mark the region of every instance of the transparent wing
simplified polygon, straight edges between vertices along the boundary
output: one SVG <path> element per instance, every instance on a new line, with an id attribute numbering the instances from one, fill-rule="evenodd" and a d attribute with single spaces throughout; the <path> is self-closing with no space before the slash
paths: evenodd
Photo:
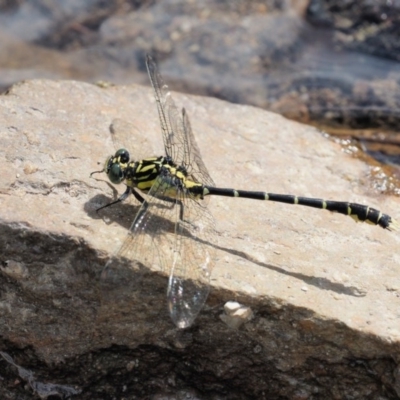
<path id="1" fill-rule="evenodd" d="M 189 179 L 193 180 L 204 185 L 213 186 L 215 187 L 215 184 L 208 171 L 202 159 L 201 154 L 193 133 L 189 119 L 185 109 L 183 107 L 182 112 L 182 124 L 183 134 L 185 138 L 185 143 L 183 165 L 185 166 L 188 173 Z"/>
<path id="2" fill-rule="evenodd" d="M 147 54 L 146 64 L 151 83 L 154 90 L 163 138 L 166 155 L 170 156 L 178 165 L 182 162 L 183 156 L 183 147 L 185 138 L 182 135 L 182 130 L 177 130 L 180 120 L 180 113 L 173 100 L 168 87 L 164 82 L 153 59 Z"/>
<path id="3" fill-rule="evenodd" d="M 177 165 L 183 165 L 187 170 L 189 174 L 189 178 L 197 182 L 212 186 L 216 186 L 215 185 L 202 160 L 199 148 L 193 134 L 188 116 L 185 110 L 179 111 L 174 102 L 168 87 L 164 82 L 155 62 L 150 56 L 147 56 L 146 63 L 150 79 L 154 90 L 164 143 L 166 154 L 171 157 Z"/>
<path id="4" fill-rule="evenodd" d="M 167 293 L 168 308 L 172 319 L 177 327 L 181 328 L 185 328 L 191 325 L 202 308 L 208 296 L 210 284 L 210 277 L 214 264 L 214 253 L 211 240 L 214 233 L 214 221 L 211 215 L 203 210 L 201 219 L 198 218 L 190 219 L 195 222 L 178 221 L 175 240 L 175 252 L 174 257 L 170 266 L 170 274 Z"/>
<path id="5" fill-rule="evenodd" d="M 150 266 L 153 270 L 161 270 L 170 276 L 167 294 L 169 311 L 173 320 L 177 327 L 183 328 L 191 325 L 206 301 L 209 291 L 209 281 L 214 259 L 210 245 L 212 235 L 214 231 L 214 222 L 212 216 L 201 208 L 196 200 L 192 199 L 189 194 L 172 184 L 175 178 L 168 174 L 161 175 L 157 179 L 149 192 L 148 202 L 143 204 L 136 216 L 128 234 L 120 249 L 108 262 L 102 273 L 102 279 L 114 283 L 126 280 L 128 271 L 135 274 L 133 278 L 137 286 L 141 279 L 141 275 L 149 271 Z M 184 221 L 180 221 L 181 204 L 183 208 Z M 171 199 L 171 193 L 176 193 L 176 199 Z"/>

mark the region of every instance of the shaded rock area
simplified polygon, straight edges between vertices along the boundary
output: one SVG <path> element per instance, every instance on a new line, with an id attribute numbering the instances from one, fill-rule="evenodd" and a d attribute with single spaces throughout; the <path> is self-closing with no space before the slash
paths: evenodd
<path id="1" fill-rule="evenodd" d="M 79 79 L 92 82 L 103 80 L 121 84 L 147 82 L 143 60 L 146 52 L 156 56 L 167 79 L 177 89 L 195 94 L 210 95 L 233 102 L 254 105 L 274 111 L 293 119 L 323 127 L 331 132 L 345 134 L 371 141 L 383 141 L 398 144 L 400 75 L 397 22 L 399 18 L 398 0 L 361 1 L 325 0 L 212 1 L 202 2 L 170 1 L 89 1 L 36 1 L 3 2 L 0 17 L 1 36 L 0 51 L 0 86 L 4 88 L 21 79 L 44 78 Z M 386 153 L 396 153 L 387 162 L 399 163 L 397 150 L 385 148 Z"/>
<path id="2" fill-rule="evenodd" d="M 211 198 L 209 208 L 217 221 L 217 232 L 209 244 L 217 253 L 208 301 L 191 328 L 177 331 L 170 319 L 166 307 L 167 271 L 160 272 L 147 265 L 140 275 L 121 262 L 124 280 L 105 283 L 99 278 L 107 260 L 122 242 L 138 208 L 134 198 L 98 213 L 94 211 L 118 195 L 103 175 L 90 179 L 90 172 L 101 169 L 106 157 L 114 152 L 114 146 L 125 145 L 136 159 L 164 154 L 153 95 L 149 89 L 138 86 L 100 86 L 70 81 L 34 80 L 13 86 L 0 100 L 1 171 L 0 190 L 0 250 L 2 265 L 0 271 L 0 392 L 5 399 L 29 399 L 33 398 L 126 399 L 397 399 L 400 395 L 400 321 L 399 234 L 366 224 L 357 224 L 349 217 L 303 207 L 240 199 Z M 379 166 L 367 164 L 316 130 L 260 109 L 174 93 L 175 103 L 186 108 L 205 162 L 218 186 L 296 194 L 371 204 L 398 219 L 400 200 L 387 189 L 397 184 Z"/>

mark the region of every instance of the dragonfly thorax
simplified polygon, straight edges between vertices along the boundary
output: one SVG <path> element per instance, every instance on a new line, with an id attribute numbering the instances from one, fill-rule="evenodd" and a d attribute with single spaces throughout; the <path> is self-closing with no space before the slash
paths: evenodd
<path id="1" fill-rule="evenodd" d="M 202 198 L 203 185 L 195 182 L 187 178 L 187 174 L 186 169 L 180 167 L 163 164 L 160 169 L 157 177 L 154 183 L 154 190 L 164 198 L 173 199 L 181 199 L 187 196 L 197 198 Z"/>

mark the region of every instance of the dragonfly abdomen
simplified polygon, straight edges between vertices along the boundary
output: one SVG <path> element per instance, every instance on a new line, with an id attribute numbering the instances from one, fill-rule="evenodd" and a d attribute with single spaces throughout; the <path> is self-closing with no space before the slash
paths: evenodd
<path id="1" fill-rule="evenodd" d="M 378 210 L 368 206 L 356 203 L 326 200 L 317 198 L 300 197 L 295 195 L 279 194 L 256 191 L 248 191 L 224 188 L 219 188 L 203 186 L 203 195 L 213 195 L 231 197 L 237 197 L 251 199 L 277 202 L 296 205 L 301 205 L 314 208 L 327 210 L 349 216 L 357 222 L 365 222 L 376 225 L 389 230 L 395 230 L 397 223 L 388 215 L 383 213 Z"/>

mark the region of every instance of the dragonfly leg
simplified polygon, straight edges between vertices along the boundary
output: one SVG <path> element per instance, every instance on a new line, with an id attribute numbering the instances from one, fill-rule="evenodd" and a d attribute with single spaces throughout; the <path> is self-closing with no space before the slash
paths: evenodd
<path id="1" fill-rule="evenodd" d="M 96 212 L 97 212 L 103 209 L 116 204 L 123 201 L 128 197 L 131 192 L 137 200 L 142 204 L 146 201 L 145 200 L 135 189 L 128 186 L 126 190 L 117 200 L 107 204 L 97 209 Z"/>
<path id="2" fill-rule="evenodd" d="M 145 200 L 134 188 L 131 188 L 131 191 L 135 198 L 142 204 L 146 201 Z M 125 198 L 120 201 L 122 201 L 126 199 L 126 197 L 123 197 Z M 124 193 L 121 197 L 125 195 L 125 193 Z"/>
<path id="3" fill-rule="evenodd" d="M 184 221 L 183 217 L 184 213 L 184 207 L 183 202 L 174 198 L 163 196 L 156 196 L 160 199 L 166 202 L 171 203 L 170 207 L 167 206 L 167 208 L 171 209 L 176 204 L 178 204 L 180 208 L 179 216 L 179 220 Z"/>

